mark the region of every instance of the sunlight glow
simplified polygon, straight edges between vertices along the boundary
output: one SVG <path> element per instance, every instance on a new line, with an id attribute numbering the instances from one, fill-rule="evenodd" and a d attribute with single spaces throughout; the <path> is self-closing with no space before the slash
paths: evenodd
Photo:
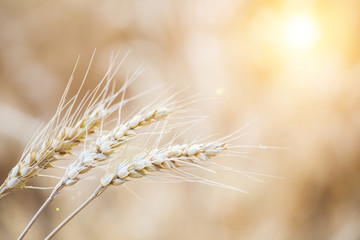
<path id="1" fill-rule="evenodd" d="M 292 49 L 299 50 L 304 50 L 309 48 L 313 46 L 317 39 L 318 33 L 314 22 L 309 17 L 305 16 L 296 16 L 289 19 L 286 23 L 284 28 L 284 32 L 285 44 Z"/>

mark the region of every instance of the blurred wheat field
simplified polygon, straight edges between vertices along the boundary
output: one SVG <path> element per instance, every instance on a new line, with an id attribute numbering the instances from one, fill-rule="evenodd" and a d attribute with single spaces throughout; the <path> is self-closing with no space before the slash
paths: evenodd
<path id="1" fill-rule="evenodd" d="M 192 107 L 209 116 L 196 134 L 203 136 L 214 134 L 226 135 L 257 119 L 246 131 L 247 135 L 240 139 L 240 144 L 289 147 L 290 150 L 252 149 L 246 159 L 220 157 L 217 162 L 239 169 L 259 172 L 281 177 L 285 179 L 260 178 L 266 183 L 259 183 L 235 173 L 219 172 L 214 179 L 243 189 L 251 193 L 246 196 L 233 191 L 199 184 L 131 183 L 128 188 L 113 189 L 92 204 L 60 232 L 57 239 L 315 239 L 360 239 L 360 201 L 359 173 L 360 83 L 360 2 L 355 0 L 307 1 L 238 1 L 234 0 L 192 1 L 14 1 L 0 1 L 0 181 L 4 180 L 41 122 L 48 121 L 54 113 L 78 56 L 81 56 L 71 94 L 75 94 L 95 48 L 97 52 L 86 83 L 86 88 L 93 89 L 107 70 L 111 54 L 120 49 L 120 55 L 131 51 L 117 77 L 117 85 L 121 85 L 125 77 L 143 64 L 144 72 L 128 91 L 128 96 L 133 96 L 159 85 L 171 86 L 174 91 L 188 87 L 183 97 L 199 94 L 207 101 L 196 102 Z M 28 190 L 14 193 L 0 200 L 0 239 L 16 239 L 36 211 L 49 194 L 46 190 Z M 80 187 L 67 191 L 50 205 L 30 232 L 29 239 L 41 239 L 92 192 L 92 187 L 82 183 Z M 124 109 L 128 113 L 138 106 L 145 106 L 153 95 L 137 99 Z M 182 136 L 188 140 L 197 137 L 192 131 Z M 51 186 L 53 182 L 36 182 L 32 185 Z"/>

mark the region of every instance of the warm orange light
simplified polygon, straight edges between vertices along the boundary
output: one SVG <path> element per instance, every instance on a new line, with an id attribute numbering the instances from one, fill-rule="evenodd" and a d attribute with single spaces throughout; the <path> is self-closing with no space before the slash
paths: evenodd
<path id="1" fill-rule="evenodd" d="M 318 33 L 315 24 L 312 19 L 306 16 L 295 16 L 288 19 L 286 23 L 284 29 L 284 36 L 285 44 L 290 48 L 296 50 L 304 50 L 308 49 L 314 45 L 318 37 Z"/>

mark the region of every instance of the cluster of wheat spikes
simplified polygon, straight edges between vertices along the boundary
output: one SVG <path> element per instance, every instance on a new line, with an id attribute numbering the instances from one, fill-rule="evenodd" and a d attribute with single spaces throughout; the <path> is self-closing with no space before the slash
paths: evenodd
<path id="1" fill-rule="evenodd" d="M 159 146 L 159 141 L 150 149 L 141 149 L 133 156 L 127 155 L 121 156 L 122 145 L 128 145 L 141 133 L 158 134 L 153 130 L 151 131 L 144 127 L 155 123 L 159 124 L 163 119 L 168 119 L 184 105 L 184 99 L 175 101 L 176 94 L 162 102 L 156 100 L 147 107 L 139 111 L 126 121 L 121 120 L 121 110 L 124 105 L 136 97 L 125 99 L 125 92 L 127 88 L 134 80 L 141 71 L 136 71 L 126 82 L 122 88 L 115 91 L 113 78 L 119 69 L 123 60 L 116 64 L 116 57 L 104 77 L 95 89 L 87 93 L 82 100 L 77 99 L 91 65 L 91 61 L 80 88 L 77 94 L 68 100 L 66 96 L 70 87 L 73 77 L 71 77 L 54 117 L 46 125 L 39 129 L 26 148 L 20 160 L 10 172 L 0 188 L 0 198 L 12 192 L 32 187 L 27 185 L 29 180 L 43 175 L 45 169 L 56 167 L 55 161 L 72 157 L 58 183 L 53 187 L 52 192 L 18 238 L 23 239 L 46 206 L 60 194 L 62 190 L 79 182 L 84 174 L 97 167 L 106 166 L 107 170 L 105 175 L 99 180 L 99 186 L 89 198 L 45 238 L 50 239 L 81 210 L 94 199 L 101 195 L 110 186 L 117 186 L 136 179 L 158 176 L 177 181 L 199 182 L 212 185 L 231 188 L 231 186 L 224 185 L 192 174 L 184 170 L 188 167 L 197 167 L 208 171 L 213 165 L 210 159 L 229 149 L 230 136 L 210 142 L 197 142 L 178 144 L 172 142 Z M 109 130 L 104 130 L 104 124 L 111 120 L 117 120 L 116 126 Z M 106 120 L 113 112 L 119 112 L 115 119 Z M 166 132 L 164 126 L 158 135 L 162 135 Z M 250 173 L 240 172 L 249 177 Z M 177 127 L 181 124 L 174 124 L 173 127 Z M 168 124 L 167 129 L 172 128 Z"/>

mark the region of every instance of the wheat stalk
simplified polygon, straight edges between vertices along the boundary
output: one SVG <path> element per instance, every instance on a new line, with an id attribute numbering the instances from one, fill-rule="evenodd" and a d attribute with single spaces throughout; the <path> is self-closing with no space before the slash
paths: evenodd
<path id="1" fill-rule="evenodd" d="M 146 177 L 155 178 L 161 176 L 173 180 L 205 183 L 210 185 L 228 188 L 246 193 L 245 191 L 197 176 L 186 171 L 186 167 L 195 167 L 210 171 L 215 164 L 210 159 L 227 150 L 230 154 L 238 154 L 229 150 L 230 137 L 235 136 L 238 132 L 216 141 L 205 143 L 191 143 L 174 146 L 173 142 L 178 136 L 174 136 L 171 141 L 162 147 L 158 147 L 162 134 L 170 128 L 164 124 L 159 137 L 149 152 L 141 148 L 134 157 L 124 156 L 126 160 L 113 165 L 110 160 L 116 160 L 121 146 L 130 142 L 138 133 L 138 129 L 165 118 L 171 113 L 175 111 L 175 103 L 167 104 L 176 94 L 157 107 L 153 106 L 157 100 L 152 101 L 147 109 L 152 110 L 143 110 L 126 122 L 120 123 L 120 117 L 122 106 L 133 98 L 124 100 L 126 87 L 135 79 L 140 72 L 136 72 L 120 90 L 115 92 L 114 88 L 110 91 L 110 83 L 121 64 L 111 73 L 114 61 L 105 76 L 94 90 L 82 99 L 75 110 L 74 107 L 89 70 L 86 73 L 78 93 L 66 103 L 65 98 L 69 89 L 72 79 L 70 79 L 55 115 L 44 128 L 37 133 L 25 150 L 20 160 L 11 171 L 0 188 L 0 198 L 14 191 L 26 188 L 29 180 L 40 175 L 41 170 L 54 167 L 52 163 L 59 159 L 63 159 L 67 154 L 76 156 L 66 167 L 65 171 L 47 199 L 32 218 L 19 237 L 19 240 L 24 238 L 41 213 L 59 194 L 62 190 L 79 182 L 83 174 L 96 167 L 108 164 L 107 173 L 99 180 L 99 185 L 91 196 L 79 207 L 74 211 L 45 238 L 50 239 L 84 208 L 111 186 L 117 186 L 132 181 L 142 180 Z M 116 126 L 110 131 L 103 130 L 106 118 L 118 109 L 119 113 Z M 82 151 L 78 152 L 72 148 L 81 144 Z M 115 100 L 121 94 L 121 101 L 114 104 Z M 253 173 L 239 172 L 247 177 Z M 179 121 L 172 126 L 179 127 Z M 89 137 L 93 133 L 97 133 L 95 137 Z M 150 136 L 157 134 L 154 132 L 150 132 Z M 105 86 L 101 85 L 105 82 Z"/>
<path id="2" fill-rule="evenodd" d="M 53 238 L 58 231 L 59 231 L 84 208 L 91 202 L 98 197 L 110 186 L 119 186 L 133 179 L 145 177 L 152 172 L 157 172 L 163 170 L 172 170 L 178 173 L 179 168 L 190 165 L 193 166 L 200 166 L 227 149 L 227 143 L 221 142 L 211 142 L 213 143 L 199 144 L 187 144 L 170 146 L 167 148 L 154 149 L 149 152 L 144 152 L 137 155 L 128 162 L 123 162 L 118 164 L 100 180 L 100 184 L 91 196 L 79 207 L 73 212 L 48 235 L 45 239 L 47 240 Z M 181 171 L 179 172 L 183 173 L 185 172 Z"/>
<path id="3" fill-rule="evenodd" d="M 142 114 L 136 115 L 130 120 L 123 124 L 117 126 L 107 134 L 102 135 L 97 138 L 96 142 L 92 147 L 81 152 L 79 155 L 67 168 L 64 175 L 55 187 L 50 195 L 26 227 L 18 239 L 23 239 L 42 211 L 51 201 L 55 199 L 63 188 L 73 185 L 80 180 L 79 175 L 83 174 L 95 167 L 100 163 L 109 159 L 114 152 L 122 145 L 137 134 L 137 129 L 141 127 L 146 126 L 152 123 L 160 120 L 168 116 L 172 111 L 164 107 L 159 107 Z"/>

